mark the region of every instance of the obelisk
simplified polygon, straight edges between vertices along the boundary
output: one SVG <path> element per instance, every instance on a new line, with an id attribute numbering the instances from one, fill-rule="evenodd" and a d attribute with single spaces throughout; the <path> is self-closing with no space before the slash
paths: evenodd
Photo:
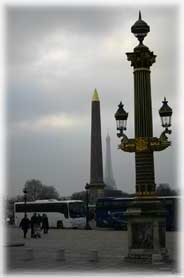
<path id="1" fill-rule="evenodd" d="M 100 105 L 100 102 L 97 90 L 95 89 L 93 94 L 91 108 L 91 151 L 90 172 L 90 183 L 88 184 L 89 196 L 89 202 L 93 204 L 95 203 L 97 198 L 103 195 L 103 190 L 105 186 L 104 182 L 103 181 L 103 167 L 102 150 L 101 129 Z"/>
<path id="2" fill-rule="evenodd" d="M 134 96 L 135 102 L 134 107 L 135 111 L 134 115 L 135 119 L 135 137 L 141 149 L 144 142 L 145 138 L 153 138 L 152 106 L 151 95 L 151 73 L 150 68 L 156 59 L 156 55 L 152 52 L 143 43 L 144 38 L 150 30 L 150 28 L 148 24 L 142 20 L 141 16 L 141 12 L 139 12 L 139 18 L 136 22 L 131 28 L 131 32 L 135 34 L 139 40 L 139 45 L 134 48 L 134 52 L 126 53 L 129 61 L 131 61 L 131 65 L 134 69 Z M 146 152 L 140 151 L 135 153 L 136 175 L 136 195 L 142 196 L 146 191 L 150 195 L 154 195 L 155 189 L 154 159 L 153 151 Z M 143 32 L 142 34 L 136 33 L 142 28 Z"/>

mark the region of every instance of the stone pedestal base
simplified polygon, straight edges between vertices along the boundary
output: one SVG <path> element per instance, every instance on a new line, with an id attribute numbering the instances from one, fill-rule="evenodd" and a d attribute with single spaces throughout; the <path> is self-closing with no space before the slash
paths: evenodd
<path id="1" fill-rule="evenodd" d="M 133 250 L 133 248 L 124 259 L 127 262 L 139 264 L 162 264 L 169 263 L 170 261 L 167 249 L 159 250 L 157 252 L 153 250 L 149 251 L 144 249 L 140 250 L 137 252 L 139 250 Z"/>
<path id="2" fill-rule="evenodd" d="M 96 200 L 99 198 L 104 196 L 104 190 L 105 184 L 101 183 L 103 184 L 90 184 L 88 185 L 89 201 L 90 204 L 96 204 Z"/>
<path id="3" fill-rule="evenodd" d="M 165 211 L 161 205 L 160 201 L 155 198 L 154 200 L 140 198 L 135 201 L 133 201 L 127 210 L 126 214 L 128 215 L 128 254 L 125 260 L 130 262 L 137 263 L 163 263 L 169 260 L 168 253 L 166 247 L 166 242 L 165 235 L 166 237 L 165 222 Z"/>

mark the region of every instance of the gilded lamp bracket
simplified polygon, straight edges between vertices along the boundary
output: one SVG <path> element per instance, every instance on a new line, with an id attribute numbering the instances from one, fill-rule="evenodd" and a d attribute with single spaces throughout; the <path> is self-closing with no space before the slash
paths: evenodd
<path id="1" fill-rule="evenodd" d="M 155 137 L 144 137 L 130 138 L 130 139 L 124 134 L 122 135 L 123 137 L 121 141 L 121 144 L 117 147 L 120 149 L 126 152 L 146 152 L 161 151 L 165 149 L 171 145 L 171 143 L 166 135 L 167 133 L 170 134 L 171 132 L 170 130 L 166 129 L 161 134 L 159 138 Z"/>

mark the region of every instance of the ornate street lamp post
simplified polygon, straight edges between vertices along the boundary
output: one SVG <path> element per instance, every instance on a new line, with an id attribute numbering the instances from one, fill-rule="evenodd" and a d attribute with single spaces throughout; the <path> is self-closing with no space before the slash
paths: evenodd
<path id="1" fill-rule="evenodd" d="M 166 258 L 167 250 L 165 246 L 165 212 L 160 202 L 156 197 L 156 190 L 154 168 L 154 163 L 153 152 L 163 150 L 171 145 L 166 135 L 172 132 L 168 129 L 171 125 L 171 120 L 172 110 L 167 104 L 166 98 L 164 98 L 163 105 L 159 111 L 162 123 L 162 125 L 165 129 L 161 134 L 159 138 L 153 136 L 152 110 L 151 95 L 150 72 L 150 67 L 155 61 L 156 55 L 150 51 L 148 47 L 143 44 L 143 41 L 150 29 L 147 23 L 143 21 L 139 11 L 139 18 L 132 27 L 131 31 L 139 41 L 139 45 L 135 47 L 133 52 L 127 53 L 127 57 L 134 69 L 134 94 L 135 138 L 129 138 L 125 135 L 126 125 L 128 114 L 123 108 L 123 104 L 120 102 L 118 110 L 115 114 L 115 118 L 117 123 L 118 137 L 122 137 L 119 147 L 123 151 L 135 153 L 136 185 L 136 199 L 131 204 L 127 211 L 128 219 L 128 241 L 129 249 L 127 259 L 139 258 L 144 261 L 145 253 L 147 259 L 153 259 L 153 254 L 159 254 L 161 259 Z"/>
<path id="2" fill-rule="evenodd" d="M 24 195 L 24 216 L 26 216 L 27 210 L 27 191 L 24 187 L 23 191 Z"/>
<path id="3" fill-rule="evenodd" d="M 86 224 L 85 229 L 87 230 L 91 230 L 91 228 L 89 224 L 89 185 L 87 182 L 85 187 L 86 191 Z"/>

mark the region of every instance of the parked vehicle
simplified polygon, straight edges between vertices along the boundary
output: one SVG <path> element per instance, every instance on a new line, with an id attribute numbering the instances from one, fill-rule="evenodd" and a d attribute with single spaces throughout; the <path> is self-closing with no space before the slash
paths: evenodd
<path id="1" fill-rule="evenodd" d="M 109 224 L 116 230 L 127 230 L 127 217 L 125 217 L 124 212 L 113 212 L 115 213 L 110 213 L 109 216 L 110 216 L 109 219 Z"/>
<path id="2" fill-rule="evenodd" d="M 14 206 L 15 226 L 19 226 L 20 222 L 23 217 L 25 212 L 27 213 L 28 219 L 29 217 L 30 219 L 34 212 L 42 214 L 44 213 L 47 214 L 48 219 L 50 228 L 51 227 L 58 228 L 83 228 L 85 227 L 86 219 L 86 215 L 84 202 L 79 200 L 67 200 L 63 201 L 51 200 L 36 200 L 36 201 L 24 203 L 25 202 L 15 202 Z"/>
<path id="3" fill-rule="evenodd" d="M 121 226 L 121 224 L 126 226 L 127 221 L 127 217 L 125 213 L 127 209 L 130 204 L 130 202 L 136 199 L 136 197 L 123 197 L 119 198 L 109 197 L 105 197 L 103 198 L 99 198 L 96 203 L 96 223 L 97 227 L 102 227 L 115 228 L 119 226 Z M 149 197 L 149 200 L 153 200 L 155 199 L 160 200 L 162 204 L 166 211 L 166 230 L 169 231 L 176 231 L 178 228 L 178 210 L 179 204 L 181 197 L 179 196 L 159 196 L 155 197 Z"/>

